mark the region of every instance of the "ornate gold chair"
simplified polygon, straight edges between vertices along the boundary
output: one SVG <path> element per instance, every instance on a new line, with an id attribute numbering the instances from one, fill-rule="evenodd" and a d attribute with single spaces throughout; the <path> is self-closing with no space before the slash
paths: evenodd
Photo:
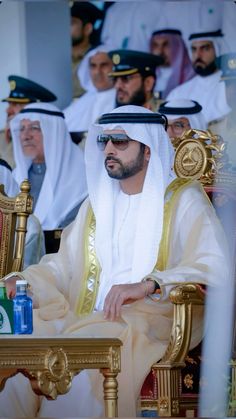
<path id="1" fill-rule="evenodd" d="M 0 185 L 0 279 L 9 273 L 15 271 L 21 271 L 23 264 L 24 249 L 26 230 L 28 216 L 32 213 L 32 198 L 30 195 L 30 185 L 27 179 L 21 183 L 20 192 L 15 198 L 7 197 L 4 191 L 4 185 Z"/>
<path id="2" fill-rule="evenodd" d="M 200 374 L 201 345 L 189 352 L 191 336 L 192 310 L 193 305 L 204 305 L 205 293 L 204 288 L 197 284 L 186 283 L 175 287 L 170 291 L 170 299 L 174 306 L 174 314 L 172 330 L 168 347 L 162 359 L 151 367 L 151 371 L 144 382 L 141 392 L 141 408 L 143 416 L 197 416 L 198 395 Z M 175 139 L 173 144 L 175 149 L 175 159 L 174 168 L 177 176 L 181 178 L 197 179 L 202 183 L 218 214 L 228 219 L 232 215 L 235 220 L 236 198 L 235 194 L 236 182 L 236 175 L 230 173 L 225 152 L 225 145 L 221 137 L 214 135 L 209 131 L 189 130 L 182 137 Z M 236 229 L 236 219 L 234 223 L 226 224 L 226 232 L 231 248 L 235 247 Z M 232 361 L 232 388 L 236 394 L 236 362 Z"/>

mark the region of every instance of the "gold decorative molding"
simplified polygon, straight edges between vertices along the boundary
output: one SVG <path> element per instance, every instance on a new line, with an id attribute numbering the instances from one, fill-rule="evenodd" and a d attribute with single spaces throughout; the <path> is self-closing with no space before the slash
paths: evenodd
<path id="1" fill-rule="evenodd" d="M 67 393 L 71 387 L 73 377 L 79 373 L 84 369 L 98 369 L 102 374 L 104 378 L 104 389 L 105 415 L 108 417 L 117 417 L 118 382 L 116 378 L 121 369 L 120 360 L 120 347 L 123 345 L 119 339 L 99 338 L 73 338 L 68 336 L 47 338 L 24 336 L 24 338 L 16 336 L 6 336 L 2 335 L 0 342 L 0 391 L 3 390 L 6 380 L 12 376 L 20 372 L 24 374 L 30 381 L 33 389 L 37 394 L 42 395 L 49 399 L 56 399 L 58 395 Z"/>
<path id="2" fill-rule="evenodd" d="M 20 189 L 20 193 L 15 197 L 7 197 L 4 191 L 4 186 L 0 184 L 0 212 L 1 218 L 0 222 L 1 226 L 0 249 L 0 279 L 12 271 L 21 271 L 23 264 L 25 238 L 27 227 L 27 221 L 28 217 L 32 212 L 33 200 L 29 193 L 30 191 L 30 184 L 28 180 L 22 182 Z"/>
<path id="3" fill-rule="evenodd" d="M 173 140 L 173 144 L 176 150 L 175 155 L 174 169 L 177 176 L 183 178 L 197 179 L 204 185 L 212 184 L 216 175 L 223 168 L 226 163 L 226 157 L 225 153 L 226 145 L 223 140 L 219 135 L 215 135 L 209 130 L 204 131 L 192 129 L 184 132 L 182 136 Z"/>

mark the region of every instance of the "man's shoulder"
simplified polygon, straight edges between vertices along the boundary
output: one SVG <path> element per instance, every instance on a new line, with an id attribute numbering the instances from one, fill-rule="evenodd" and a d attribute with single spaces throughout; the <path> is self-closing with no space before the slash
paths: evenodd
<path id="1" fill-rule="evenodd" d="M 184 94 L 186 90 L 187 92 L 191 87 L 195 85 L 198 79 L 198 76 L 196 75 L 191 79 L 174 88 L 168 95 L 167 98 L 167 100 L 169 100 L 173 99 L 178 96 L 178 97 L 182 95 L 183 92 Z"/>
<path id="2" fill-rule="evenodd" d="M 190 197 L 192 201 L 193 200 L 198 199 L 203 197 L 204 199 L 206 198 L 206 194 L 202 185 L 200 181 L 192 179 L 182 178 L 176 178 L 169 184 L 166 190 L 165 195 L 165 202 L 169 202 L 172 200 L 178 201 L 178 199 L 187 203 L 190 202 Z"/>

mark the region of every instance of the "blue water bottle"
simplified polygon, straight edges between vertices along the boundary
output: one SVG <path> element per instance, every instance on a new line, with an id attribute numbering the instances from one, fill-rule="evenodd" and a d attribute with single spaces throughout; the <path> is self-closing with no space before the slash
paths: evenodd
<path id="1" fill-rule="evenodd" d="M 27 280 L 16 280 L 16 294 L 13 300 L 14 320 L 14 334 L 31 334 L 33 331 L 33 323 L 32 304 L 32 300 L 27 294 Z"/>

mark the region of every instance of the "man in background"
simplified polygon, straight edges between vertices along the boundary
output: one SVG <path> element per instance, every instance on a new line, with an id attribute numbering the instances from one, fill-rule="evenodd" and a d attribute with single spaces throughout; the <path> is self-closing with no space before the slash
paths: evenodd
<path id="1" fill-rule="evenodd" d="M 156 67 L 164 62 L 162 58 L 149 53 L 139 51 L 127 50 L 114 50 L 108 53 L 113 63 L 113 68 L 110 74 L 114 81 L 114 86 L 116 90 L 116 106 L 121 106 L 129 104 L 134 105 L 143 106 L 153 111 L 157 111 L 159 104 L 154 95 L 154 88 L 156 80 Z"/>
<path id="2" fill-rule="evenodd" d="M 53 93 L 41 85 L 29 79 L 20 76 L 14 75 L 10 75 L 8 79 L 10 86 L 10 91 L 9 96 L 1 100 L 8 103 L 6 110 L 7 118 L 5 130 L 0 132 L 0 155 L 3 159 L 7 161 L 9 165 L 13 168 L 15 165 L 13 154 L 12 146 L 10 129 L 9 124 L 12 118 L 24 108 L 27 104 L 35 102 L 52 102 L 58 99 Z"/>
<path id="3" fill-rule="evenodd" d="M 159 93 L 161 99 L 165 99 L 170 91 L 174 89 L 174 88 L 190 79 L 195 75 L 191 63 L 186 46 L 182 37 L 181 31 L 174 29 L 166 28 L 168 29 L 163 29 L 153 32 L 150 42 L 150 53 L 161 56 L 164 60 L 163 65 L 159 66 L 156 71 L 157 79 L 155 87 L 155 91 Z"/>
<path id="4" fill-rule="evenodd" d="M 71 8 L 71 30 L 72 52 L 72 71 L 73 93 L 73 97 L 78 97 L 82 95 L 85 91 L 80 84 L 77 73 L 79 65 L 85 54 L 92 48 L 96 46 L 96 42 L 97 41 L 93 42 L 92 37 L 94 30 L 95 21 L 103 19 L 103 12 L 91 3 L 89 2 L 79 2 L 75 1 Z"/>
<path id="5" fill-rule="evenodd" d="M 115 105 L 115 90 L 113 87 L 113 82 L 109 75 L 112 69 L 112 61 L 108 54 L 110 48 L 105 45 L 99 45 L 99 46 L 90 50 L 84 57 L 80 64 L 78 72 L 80 76 L 81 85 L 87 91 L 80 97 L 75 99 L 68 107 L 64 109 L 65 120 L 73 141 L 77 144 L 79 143 L 82 147 L 90 126 L 95 120 L 105 112 L 111 111 Z"/>
<path id="6" fill-rule="evenodd" d="M 225 87 L 223 83 L 220 83 L 221 72 L 217 66 L 216 59 L 220 54 L 221 56 L 224 43 L 222 31 L 218 30 L 213 32 L 204 32 L 191 34 L 189 38 L 192 57 L 192 64 L 196 74 L 192 79 L 172 90 L 167 97 L 167 100 L 178 99 L 189 99 L 197 101 L 202 107 L 202 111 L 206 121 L 208 124 L 226 115 L 230 112 L 230 108 L 227 103 L 225 93 Z"/>
<path id="7" fill-rule="evenodd" d="M 194 101 L 187 99 L 175 99 L 168 101 L 164 102 L 160 105 L 159 112 L 167 117 L 168 123 L 167 132 L 172 141 L 177 137 L 180 137 L 186 130 L 195 129 L 202 130 L 206 130 L 207 126 L 204 117 L 202 113 L 202 108 L 200 104 Z"/>

